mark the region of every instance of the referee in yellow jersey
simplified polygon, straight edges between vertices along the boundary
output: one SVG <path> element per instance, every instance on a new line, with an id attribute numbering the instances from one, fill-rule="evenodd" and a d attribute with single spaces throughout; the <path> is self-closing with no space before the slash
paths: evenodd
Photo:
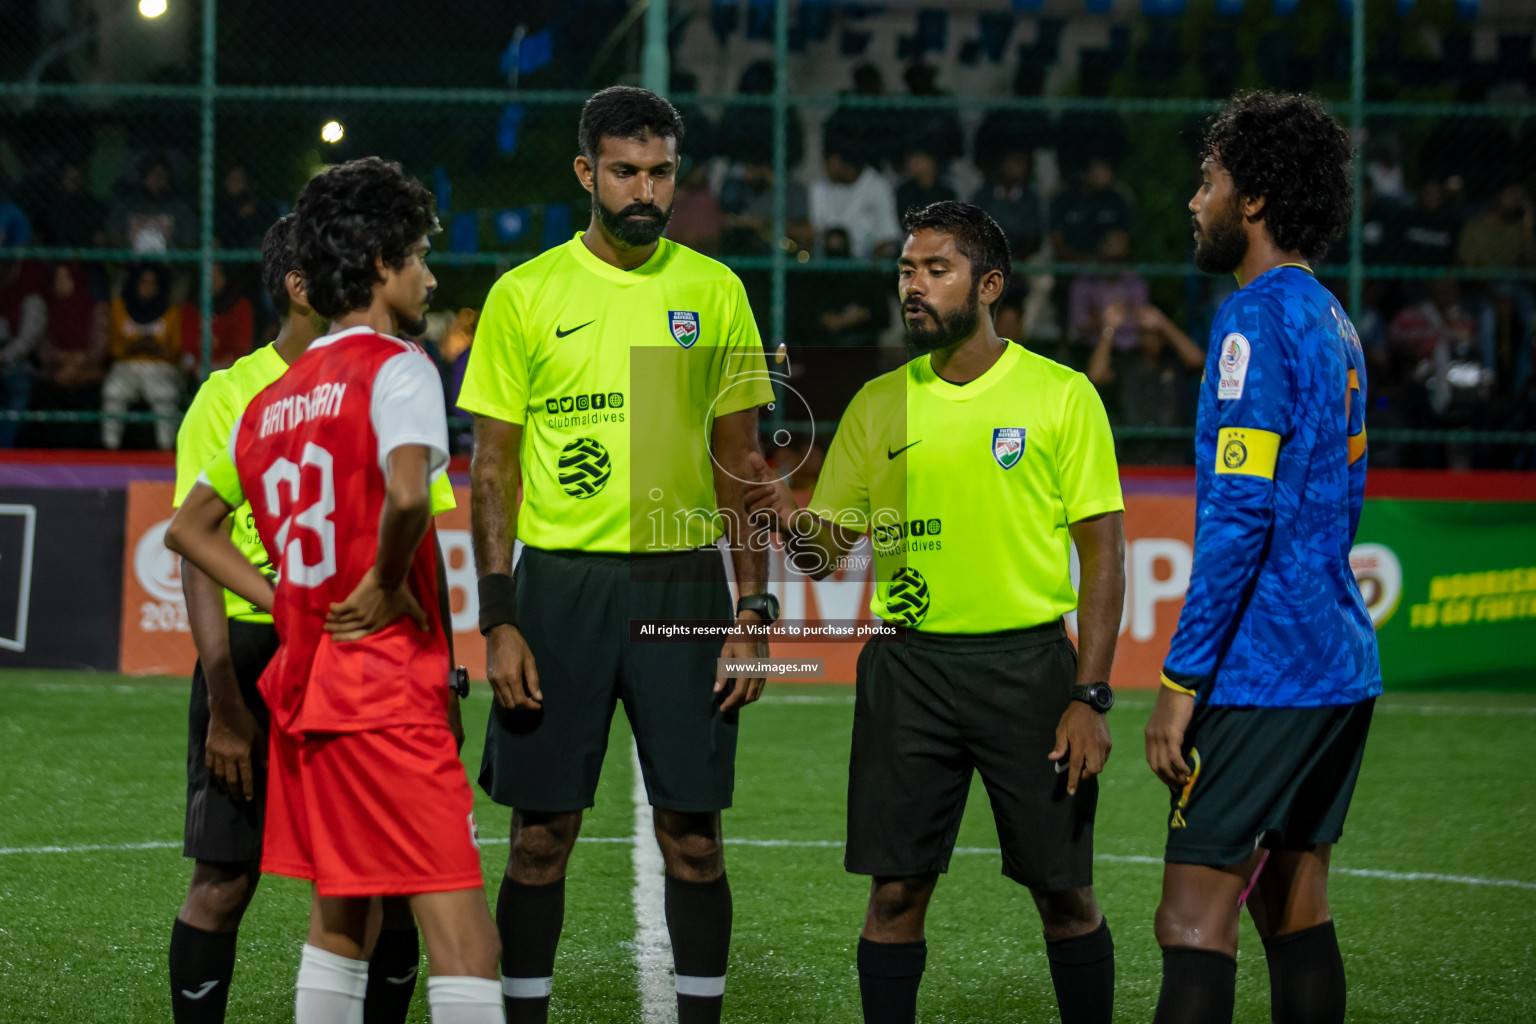
<path id="1" fill-rule="evenodd" d="M 840 421 L 808 511 L 797 508 L 787 488 L 754 456 L 761 483 L 747 491 L 749 511 L 764 512 L 787 542 L 792 565 L 818 578 L 831 571 L 864 532 L 874 544 L 877 582 L 871 608 L 880 618 L 906 627 L 904 642 L 869 642 L 859 657 L 848 800 L 847 870 L 874 877 L 857 959 L 866 1022 L 911 1024 L 925 961 L 924 917 L 939 874 L 947 870 L 974 770 L 979 770 L 995 814 L 1005 875 L 1031 889 L 1041 921 L 1062 1024 L 1109 1024 L 1113 1001 L 1113 942 L 1092 890 L 1092 834 L 1099 773 L 1112 746 L 1105 716 L 1113 702 L 1109 675 L 1124 597 L 1122 501 L 1111 433 L 1100 399 L 1086 377 L 996 336 L 992 316 L 1011 266 L 1005 236 L 987 213 L 969 204 L 942 201 L 907 215 L 900 264 L 900 293 L 908 339 L 919 357 L 863 386 Z M 1061 620 L 1076 609 L 1080 645 L 1075 652 Z M 1068 575 L 1071 543 L 1081 559 L 1080 595 Z"/>
<path id="2" fill-rule="evenodd" d="M 720 811 L 732 802 L 738 709 L 758 697 L 763 679 L 716 680 L 717 658 L 765 656 L 766 646 L 747 642 L 631 643 L 631 624 L 649 619 L 772 622 L 778 602 L 764 592 L 765 554 L 739 542 L 749 455 L 757 451 L 758 407 L 773 401 L 761 341 L 740 280 L 725 266 L 661 237 L 671 210 L 683 127 L 676 109 L 648 90 L 617 85 L 592 95 L 582 110 L 574 170 L 593 200 L 586 232 L 501 277 L 487 297 L 458 405 L 476 415 L 471 517 L 489 678 L 498 698 L 488 728 L 480 782 L 492 799 L 512 808 L 511 849 L 497 904 L 508 1020 L 545 1022 L 564 907 L 564 877 L 585 809 L 593 805 L 616 702 L 622 701 L 633 730 L 665 868 L 665 911 L 673 945 L 679 1024 L 720 1020 L 732 916 L 721 843 Z M 729 537 L 740 598 L 733 610 L 718 538 Z M 513 579 L 514 537 L 525 542 Z"/>

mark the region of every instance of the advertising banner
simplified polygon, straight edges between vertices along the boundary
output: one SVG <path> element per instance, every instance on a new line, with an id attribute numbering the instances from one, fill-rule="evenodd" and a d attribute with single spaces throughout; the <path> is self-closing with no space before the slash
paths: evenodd
<path id="1" fill-rule="evenodd" d="M 1385 678 L 1389 687 L 1465 678 L 1488 680 L 1502 673 L 1536 672 L 1536 503 L 1464 503 L 1373 499 L 1367 501 L 1351 562 L 1379 632 Z M 1126 499 L 1126 596 L 1111 683 L 1123 687 L 1154 687 L 1175 628 L 1193 561 L 1194 501 L 1189 495 L 1129 495 Z M 121 550 L 120 671 L 136 674 L 189 674 L 195 658 L 181 591 L 178 560 L 163 546 L 170 515 L 171 484 L 140 481 L 128 485 L 126 540 Z M 787 572 L 776 548 L 770 571 L 781 600 L 783 621 L 807 624 L 870 622 L 872 557 L 866 540 L 853 551 L 841 571 L 820 582 Z M 484 642 L 477 629 L 478 609 L 470 532 L 468 487 L 455 487 L 458 508 L 436 518 L 449 584 L 456 660 L 477 680 L 484 677 Z M 26 546 L 26 514 L 0 507 L 0 662 L 16 628 L 19 582 L 7 574 L 6 551 Z M 852 682 L 860 645 L 857 641 L 774 642 L 774 657 L 823 660 L 826 682 Z M 75 574 L 74 579 L 100 578 L 100 567 Z M 1075 616 L 1068 616 L 1068 628 L 1075 634 Z"/>
<path id="2" fill-rule="evenodd" d="M 0 488 L 0 668 L 115 669 L 117 665 L 121 590 L 117 578 L 123 540 L 123 491 L 98 488 L 62 490 L 46 488 Z"/>
<path id="3" fill-rule="evenodd" d="M 172 483 L 135 481 L 128 486 L 126 539 L 122 551 L 122 591 L 120 671 L 137 675 L 154 674 L 189 675 L 197 658 L 188 625 L 180 575 L 180 559 L 164 547 L 164 535 L 172 514 Z M 447 568 L 457 662 L 469 666 L 473 677 L 484 677 L 484 644 L 477 627 L 478 610 L 469 526 L 469 489 L 455 487 L 456 509 L 438 516 L 436 525 Z"/>
<path id="4" fill-rule="evenodd" d="M 1536 504 L 1374 500 L 1366 502 L 1351 562 L 1377 628 L 1384 677 L 1389 687 L 1457 681 L 1485 685 L 1536 678 Z"/>

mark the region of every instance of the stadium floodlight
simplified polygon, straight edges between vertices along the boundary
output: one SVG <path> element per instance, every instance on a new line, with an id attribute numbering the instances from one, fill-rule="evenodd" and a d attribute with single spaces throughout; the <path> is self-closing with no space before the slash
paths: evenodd
<path id="1" fill-rule="evenodd" d="M 344 127 L 339 121 L 331 120 L 324 125 L 321 130 L 321 139 L 327 143 L 334 144 L 339 142 L 344 137 Z"/>
<path id="2" fill-rule="evenodd" d="M 138 7 L 139 13 L 144 17 L 150 19 L 157 18 L 166 13 L 168 7 L 167 0 L 140 0 Z"/>

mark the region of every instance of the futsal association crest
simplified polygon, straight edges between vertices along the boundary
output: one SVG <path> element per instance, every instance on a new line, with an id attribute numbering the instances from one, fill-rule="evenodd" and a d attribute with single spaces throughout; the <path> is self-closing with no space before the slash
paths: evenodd
<path id="1" fill-rule="evenodd" d="M 700 335 L 699 315 L 697 312 L 672 310 L 669 314 L 669 325 L 670 331 L 676 342 L 685 349 L 691 348 L 696 342 Z"/>
<path id="2" fill-rule="evenodd" d="M 1025 428 L 995 428 L 992 433 L 992 453 L 995 460 L 1005 470 L 1011 469 L 1021 460 L 1024 448 L 1026 433 Z"/>

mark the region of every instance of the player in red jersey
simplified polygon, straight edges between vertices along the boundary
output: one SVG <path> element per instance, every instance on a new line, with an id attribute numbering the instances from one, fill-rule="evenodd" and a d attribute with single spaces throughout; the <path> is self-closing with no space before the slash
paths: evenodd
<path id="1" fill-rule="evenodd" d="M 231 435 L 229 450 L 209 465 L 168 530 L 167 543 L 220 583 L 273 614 L 281 644 L 259 685 L 271 711 L 269 789 L 262 869 L 314 882 L 311 919 L 297 984 L 296 1024 L 361 1023 L 367 968 L 364 953 L 369 896 L 408 895 L 429 952 L 428 999 L 436 1024 L 479 1024 L 504 1020 L 498 973 L 499 941 L 485 901 L 469 788 L 448 719 L 448 651 L 442 628 L 428 489 L 430 478 L 447 467 L 446 419 L 438 376 L 424 352 L 392 334 L 418 332 L 436 281 L 424 264 L 437 223 L 430 194 L 393 164 L 371 157 L 329 168 L 309 183 L 296 206 L 298 253 L 313 309 L 332 320 L 332 329 L 250 404 Z M 276 590 L 229 541 L 220 524 L 249 493 L 258 531 L 280 576 Z"/>

